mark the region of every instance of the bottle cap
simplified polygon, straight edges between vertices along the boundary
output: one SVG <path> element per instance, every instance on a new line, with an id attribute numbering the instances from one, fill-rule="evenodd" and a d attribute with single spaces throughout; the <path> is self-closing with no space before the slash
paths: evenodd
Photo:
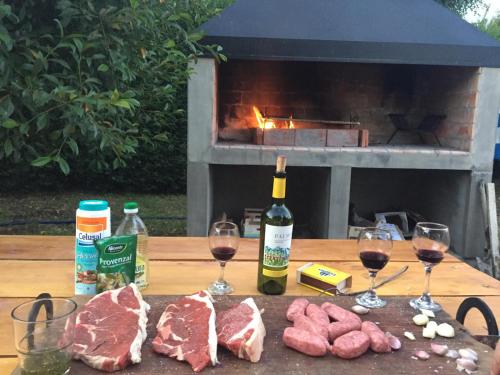
<path id="1" fill-rule="evenodd" d="M 276 172 L 285 172 L 286 164 L 286 157 L 282 155 L 280 155 L 277 157 L 276 166 Z"/>
<path id="2" fill-rule="evenodd" d="M 83 200 L 79 202 L 79 209 L 86 211 L 97 211 L 106 210 L 108 207 L 108 202 L 104 200 Z"/>
<path id="3" fill-rule="evenodd" d="M 138 211 L 138 204 L 135 202 L 126 202 L 124 205 L 124 213 L 137 213 Z"/>

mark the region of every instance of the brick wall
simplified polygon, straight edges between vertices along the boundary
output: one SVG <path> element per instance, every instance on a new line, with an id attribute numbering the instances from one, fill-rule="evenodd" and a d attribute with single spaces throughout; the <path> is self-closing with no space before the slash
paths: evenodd
<path id="1" fill-rule="evenodd" d="M 258 126 L 252 108 L 253 104 L 270 116 L 305 118 L 350 121 L 361 121 L 361 127 L 370 130 L 370 144 L 386 144 L 395 128 L 387 114 L 392 113 L 406 113 L 409 122 L 416 125 L 428 114 L 446 114 L 446 118 L 436 133 L 444 146 L 465 150 L 469 149 L 473 117 L 477 79 L 477 69 L 465 68 L 370 64 L 258 61 L 233 60 L 220 66 L 219 75 L 219 106 L 221 127 L 242 128 Z M 393 140 L 392 144 L 417 144 L 423 141 L 414 134 L 400 131 Z M 428 143 L 434 142 L 433 137 L 424 137 Z M 304 127 L 312 127 L 316 125 L 300 124 Z"/>

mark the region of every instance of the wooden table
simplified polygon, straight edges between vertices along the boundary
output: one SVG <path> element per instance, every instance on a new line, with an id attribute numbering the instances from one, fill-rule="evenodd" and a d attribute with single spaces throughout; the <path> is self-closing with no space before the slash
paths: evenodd
<path id="1" fill-rule="evenodd" d="M 13 341 L 12 324 L 9 311 L 18 304 L 33 298 L 41 292 L 50 292 L 53 296 L 70 297 L 74 295 L 74 238 L 66 236 L 0 236 L 0 374 L 9 374 L 17 362 Z M 149 247 L 150 253 L 151 284 L 145 295 L 188 294 L 204 288 L 218 276 L 218 267 L 208 249 L 206 238 L 164 237 L 150 239 Z M 434 297 L 453 317 L 462 300 L 468 296 L 478 296 L 484 299 L 495 313 L 500 322 L 500 282 L 480 272 L 454 257 L 447 254 L 441 264 L 434 270 L 431 282 L 431 290 Z M 318 295 L 316 291 L 296 284 L 295 269 L 308 261 L 319 262 L 353 274 L 353 290 L 365 289 L 368 284 L 368 275 L 358 259 L 355 240 L 294 240 L 292 246 L 287 295 Z M 416 296 L 422 293 L 424 277 L 423 266 L 416 260 L 409 242 L 395 242 L 391 262 L 378 274 L 381 278 L 395 272 L 405 265 L 409 265 L 408 271 L 398 279 L 378 289 L 379 295 L 394 296 Z M 226 277 L 233 285 L 237 295 L 257 295 L 256 281 L 258 250 L 258 240 L 243 239 L 236 257 L 227 265 Z M 468 316 L 465 325 L 473 334 L 486 334 L 486 325 L 480 315 L 473 310 Z"/>

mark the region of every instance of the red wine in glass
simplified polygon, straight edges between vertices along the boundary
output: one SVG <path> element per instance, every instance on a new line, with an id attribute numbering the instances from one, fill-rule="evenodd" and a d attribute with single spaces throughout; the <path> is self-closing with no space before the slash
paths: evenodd
<path id="1" fill-rule="evenodd" d="M 416 249 L 416 255 L 419 260 L 425 263 L 435 265 L 439 263 L 443 260 L 444 256 L 443 252 L 439 250 L 427 249 Z"/>
<path id="2" fill-rule="evenodd" d="M 359 254 L 361 260 L 364 267 L 370 270 L 374 270 L 378 271 L 385 267 L 389 260 L 389 256 L 387 254 L 376 251 L 365 251 L 361 250 Z"/>
<path id="3" fill-rule="evenodd" d="M 421 296 L 410 301 L 410 305 L 415 309 L 424 309 L 434 311 L 441 311 L 441 306 L 432 299 L 430 293 L 430 277 L 432 269 L 442 261 L 444 257 L 444 253 L 447 251 L 450 244 L 450 239 L 449 228 L 445 225 L 437 223 L 427 222 L 418 222 L 415 227 L 412 239 L 413 246 L 416 256 L 424 266 L 425 272 L 425 278 L 424 291 Z"/>
<path id="4" fill-rule="evenodd" d="M 236 252 L 236 249 L 232 247 L 223 246 L 221 247 L 216 247 L 211 249 L 212 254 L 215 259 L 219 261 L 224 261 L 224 262 L 228 261 L 232 259 Z"/>

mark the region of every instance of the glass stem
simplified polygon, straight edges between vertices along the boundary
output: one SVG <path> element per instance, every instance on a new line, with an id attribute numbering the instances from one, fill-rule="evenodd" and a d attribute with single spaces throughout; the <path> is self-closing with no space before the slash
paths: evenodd
<path id="1" fill-rule="evenodd" d="M 226 262 L 220 262 L 220 272 L 218 280 L 219 283 L 224 283 L 224 274 Z"/>
<path id="2" fill-rule="evenodd" d="M 430 301 L 430 279 L 432 268 L 433 267 L 425 266 L 425 276 L 424 291 L 422 297 L 423 300 Z"/>
<path id="3" fill-rule="evenodd" d="M 375 280 L 377 273 L 378 272 L 370 271 L 369 270 L 370 284 L 369 289 L 368 293 L 369 292 L 371 296 L 375 296 L 376 294 L 374 287 L 375 287 Z"/>

